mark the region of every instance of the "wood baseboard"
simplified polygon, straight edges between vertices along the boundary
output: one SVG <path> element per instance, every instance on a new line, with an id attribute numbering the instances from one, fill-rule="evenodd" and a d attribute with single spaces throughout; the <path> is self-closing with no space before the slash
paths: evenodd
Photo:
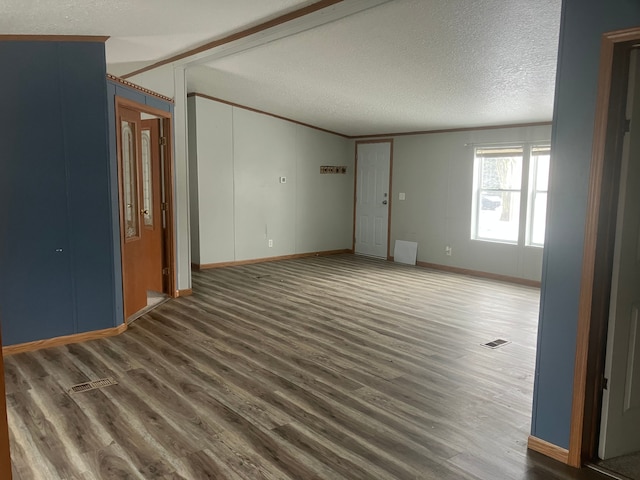
<path id="1" fill-rule="evenodd" d="M 2 347 L 2 352 L 4 356 L 12 355 L 20 353 L 35 351 L 42 349 L 83 342 L 114 336 L 126 331 L 128 327 L 126 323 L 117 327 L 81 333 L 30 342 Z"/>
<path id="2" fill-rule="evenodd" d="M 421 267 L 454 273 L 484 278 L 518 284 L 528 286 L 540 288 L 542 282 L 523 278 L 485 272 L 444 265 L 430 263 L 418 261 L 417 265 Z"/>
<path id="3" fill-rule="evenodd" d="M 193 290 L 191 288 L 187 289 L 177 290 L 176 295 L 176 297 L 183 297 L 190 296 L 193 294 Z"/>
<path id="4" fill-rule="evenodd" d="M 228 267 L 233 266 L 238 266 L 252 264 L 275 261 L 295 259 L 322 256 L 341 254 L 353 253 L 351 249 L 344 249 L 340 250 L 336 250 L 305 253 L 261 258 L 237 261 L 224 262 L 207 264 L 192 264 L 192 268 L 197 271 L 202 270 Z"/>
<path id="5" fill-rule="evenodd" d="M 566 449 L 550 443 L 534 436 L 529 436 L 527 444 L 528 449 L 532 450 L 554 459 L 565 464 L 569 464 L 569 451 Z"/>

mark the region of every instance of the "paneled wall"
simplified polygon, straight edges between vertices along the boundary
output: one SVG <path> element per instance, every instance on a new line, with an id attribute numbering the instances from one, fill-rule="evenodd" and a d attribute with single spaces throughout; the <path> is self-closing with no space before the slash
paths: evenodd
<path id="1" fill-rule="evenodd" d="M 3 340 L 6 345 L 113 327 L 115 323 L 114 256 L 107 131 L 107 98 L 104 44 L 89 42 L 18 42 L 0 41 L 0 63 L 8 67 L 3 69 L 2 110 L 0 117 L 0 143 L 2 150 L 2 174 L 0 180 L 0 313 L 2 318 Z"/>
<path id="2" fill-rule="evenodd" d="M 471 233 L 474 145 L 496 143 L 549 142 L 551 134 L 551 126 L 536 126 L 402 136 L 395 137 L 393 151 L 391 253 L 396 239 L 418 242 L 418 260 L 424 262 L 503 275 L 537 281 L 541 279 L 542 259 L 542 248 L 529 246 L 472 240 Z M 452 247 L 452 256 L 445 255 L 445 246 Z M 399 200 L 399 193 L 405 193 L 405 200 Z"/>
<path id="3" fill-rule="evenodd" d="M 188 98 L 190 173 L 191 245 L 193 262 L 202 265 L 303 253 L 347 249 L 352 247 L 354 156 L 348 140 L 301 125 L 196 96 Z M 348 169 L 345 175 L 320 175 L 320 165 L 346 165 Z M 286 177 L 286 183 L 280 183 L 280 177 Z"/>
<path id="4" fill-rule="evenodd" d="M 543 263 L 542 292 L 533 411 L 532 434 L 543 440 L 565 448 L 569 445 L 578 309 L 588 189 L 602 33 L 640 25 L 640 3 L 632 0 L 565 0 L 563 4 L 552 146 L 554 158 L 551 165 L 549 202 L 546 245 Z"/>

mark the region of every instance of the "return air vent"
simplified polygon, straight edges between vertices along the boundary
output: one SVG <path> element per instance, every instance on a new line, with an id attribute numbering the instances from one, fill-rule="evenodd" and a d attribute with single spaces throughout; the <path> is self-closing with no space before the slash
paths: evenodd
<path id="1" fill-rule="evenodd" d="M 110 378 L 106 378 L 90 382 L 83 383 L 75 385 L 70 388 L 69 393 L 81 393 L 113 385 L 117 385 L 118 383 L 114 378 L 108 377 Z"/>
<path id="2" fill-rule="evenodd" d="M 498 339 L 491 341 L 481 345 L 483 346 L 491 349 L 495 349 L 511 343 L 512 342 L 502 339 Z"/>

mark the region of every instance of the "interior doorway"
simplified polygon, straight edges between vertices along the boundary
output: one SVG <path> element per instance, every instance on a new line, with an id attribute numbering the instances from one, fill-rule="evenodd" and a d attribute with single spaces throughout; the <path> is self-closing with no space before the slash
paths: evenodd
<path id="1" fill-rule="evenodd" d="M 173 179 L 171 147 L 171 114 L 121 98 L 116 97 L 116 109 L 119 194 L 124 310 L 125 321 L 130 322 L 166 299 L 175 296 L 175 253 L 173 245 L 173 232 L 172 205 Z"/>
<path id="2" fill-rule="evenodd" d="M 356 142 L 355 194 L 354 225 L 354 253 L 358 254 L 387 259 L 389 254 L 390 209 L 391 202 L 392 140 L 378 140 Z"/>
<path id="3" fill-rule="evenodd" d="M 640 28 L 604 34 L 603 43 L 586 228 L 578 327 L 572 420 L 568 462 L 576 467 L 585 462 L 597 469 L 608 468 L 615 464 L 601 461 L 640 450 L 639 428 L 640 408 L 640 336 L 638 313 L 640 309 L 640 277 L 635 277 L 636 270 L 640 270 L 640 138 L 640 79 L 637 48 L 640 40 Z M 635 478 L 619 470 L 628 478 L 640 479 L 640 470 L 636 469 Z"/>

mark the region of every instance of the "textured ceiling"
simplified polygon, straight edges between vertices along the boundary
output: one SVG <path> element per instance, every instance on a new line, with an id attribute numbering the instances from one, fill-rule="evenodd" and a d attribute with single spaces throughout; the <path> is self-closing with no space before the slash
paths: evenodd
<path id="1" fill-rule="evenodd" d="M 548 121 L 552 115 L 560 12 L 560 0 L 397 0 L 317 28 L 188 70 L 189 90 L 212 95 L 336 131 L 352 135 Z"/>
<path id="2" fill-rule="evenodd" d="M 350 135 L 355 135 L 549 121 L 552 113 L 561 0 L 392 0 L 375 7 L 381 0 L 345 0 L 329 10 L 343 9 L 331 22 L 317 27 L 310 17 L 295 29 L 280 26 L 282 38 L 264 35 L 242 47 L 225 51 L 221 48 L 211 51 L 209 59 L 200 56 L 181 61 L 187 68 L 188 89 Z M 205 42 L 219 38 L 318 1 L 314 0 L 109 0 L 1 0 L 0 5 L 0 34 L 61 34 L 110 36 L 106 46 L 109 72 L 122 75 Z M 350 9 L 366 9 L 351 15 Z"/>
<path id="3" fill-rule="evenodd" d="M 107 63 L 112 64 L 135 62 L 152 62 L 238 30 L 308 4 L 314 3 L 313 0 L 136 0 L 0 0 L 0 34 L 75 35 L 106 35 L 111 37 L 107 43 Z"/>

